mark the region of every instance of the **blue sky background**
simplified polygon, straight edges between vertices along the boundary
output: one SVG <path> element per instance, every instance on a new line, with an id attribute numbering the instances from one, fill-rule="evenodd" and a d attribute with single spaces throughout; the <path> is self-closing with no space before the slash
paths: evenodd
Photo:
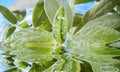
<path id="1" fill-rule="evenodd" d="M 77 5 L 75 5 L 75 13 L 79 13 L 83 14 L 88 10 L 94 5 L 94 2 L 90 2 L 90 3 L 81 4 Z M 8 8 L 15 2 L 18 0 L 0 0 L 0 5 L 2 5 Z M 0 13 L 0 38 L 1 40 L 2 29 L 4 25 L 9 23 Z M 3 67 L 2 64 L 2 59 L 1 61 L 2 57 L 0 55 L 0 72 L 2 72 L 8 68 Z M 27 20 L 28 19 L 29 22 L 31 20 L 31 16 L 28 16 Z M 32 14 L 30 13 L 29 12 L 30 9 L 27 10 L 28 14 L 28 15 Z"/>

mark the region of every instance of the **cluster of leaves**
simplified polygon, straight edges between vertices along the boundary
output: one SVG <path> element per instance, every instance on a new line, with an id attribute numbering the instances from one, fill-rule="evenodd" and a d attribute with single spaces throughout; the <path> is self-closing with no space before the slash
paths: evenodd
<path id="1" fill-rule="evenodd" d="M 32 24 L 28 24 L 24 19 L 26 16 L 26 12 L 25 10 L 12 12 L 6 8 L 0 5 L 0 11 L 3 15 L 11 24 L 6 24 L 4 28 L 4 33 L 2 39 L 1 48 L 4 52 L 3 65 L 7 67 L 11 67 L 12 68 L 4 72 L 22 72 L 22 69 L 26 69 L 26 68 L 30 67 L 29 72 L 108 72 L 106 71 L 113 72 L 119 72 L 120 70 L 120 0 L 96 0 L 97 3 L 89 10 L 83 15 L 84 14 L 72 14 L 70 7 L 67 3 L 66 0 L 39 0 L 37 4 L 35 5 L 32 16 Z M 79 4 L 89 2 L 94 0 L 76 0 L 74 4 Z M 73 32 L 72 34 L 71 36 L 71 32 Z M 73 31 L 71 30 L 76 29 Z M 66 46 L 63 45 L 66 44 Z"/>

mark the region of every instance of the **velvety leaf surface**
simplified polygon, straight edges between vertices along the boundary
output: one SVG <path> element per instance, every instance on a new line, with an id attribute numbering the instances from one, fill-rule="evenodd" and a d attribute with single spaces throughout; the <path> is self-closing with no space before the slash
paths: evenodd
<path id="1" fill-rule="evenodd" d="M 8 51 L 9 50 L 11 51 L 10 54 L 15 55 L 16 55 L 16 58 L 23 61 L 30 61 L 34 62 L 35 61 L 39 61 L 43 60 L 48 61 L 52 59 L 52 52 L 53 54 L 55 47 L 56 49 L 55 45 L 55 41 L 52 34 L 46 31 L 39 29 L 25 28 L 27 29 L 22 30 L 18 32 L 14 33 L 14 35 L 13 35 L 4 42 L 4 45 L 6 45 Z"/>
<path id="2" fill-rule="evenodd" d="M 66 38 L 67 30 L 68 25 L 65 19 L 66 17 L 66 15 L 64 7 L 60 7 L 57 11 L 53 22 L 53 26 L 52 30 L 54 37 L 58 43 L 62 44 Z"/>
<path id="3" fill-rule="evenodd" d="M 2 13 L 2 14 L 7 20 L 13 24 L 16 24 L 17 22 L 17 20 L 13 13 L 8 9 L 5 7 L 1 5 L 0 6 L 0 13 Z"/>
<path id="4" fill-rule="evenodd" d="M 101 27 L 105 27 L 114 28 L 115 29 L 120 27 L 120 14 L 111 14 L 109 15 L 104 15 L 91 21 L 85 25 L 84 24 L 84 28 L 91 27 L 95 27 L 96 25 L 96 27 L 100 26 Z"/>
<path id="5" fill-rule="evenodd" d="M 86 13 L 83 18 L 83 24 L 85 24 L 90 21 L 94 19 L 103 15 L 104 15 L 112 10 L 120 1 L 120 0 L 102 0 L 94 6 L 88 11 Z"/>
<path id="6" fill-rule="evenodd" d="M 78 33 L 73 36 L 73 39 L 68 42 L 68 48 L 70 52 L 75 58 L 86 61 L 91 64 L 92 67 L 94 72 L 105 72 L 107 71 L 112 72 L 116 72 L 114 71 L 119 72 L 120 70 L 120 66 L 115 66 L 120 63 L 120 60 L 116 59 L 113 59 L 113 57 L 115 57 L 120 56 L 120 51 L 119 49 L 111 48 L 105 45 L 108 43 L 118 40 L 120 40 L 120 32 L 117 31 L 113 28 L 119 27 L 119 14 L 118 16 L 113 14 L 114 15 L 108 15 L 108 17 L 106 16 L 99 18 L 87 23 L 86 26 L 83 27 Z M 110 20 L 114 20 L 112 22 L 112 24 Z M 106 20 L 110 19 L 109 22 Z M 110 17 L 112 18 L 107 18 Z M 100 18 L 100 23 L 99 21 Z M 115 19 L 112 19 L 113 18 Z"/>
<path id="7" fill-rule="evenodd" d="M 33 25 L 35 27 L 39 26 L 41 24 L 41 20 L 40 20 L 42 13 L 43 15 L 44 9 L 44 4 L 43 0 L 39 0 L 41 1 L 37 1 L 39 2 L 35 5 L 32 17 Z"/>
<path id="8" fill-rule="evenodd" d="M 44 0 L 45 4 L 44 3 L 45 9 L 45 11 L 47 15 L 49 20 L 50 20 L 51 24 L 53 24 L 54 18 L 57 11 L 59 7 L 63 6 L 65 9 L 65 13 L 66 11 L 67 18 L 64 19 L 69 23 L 67 24 L 69 24 L 67 28 L 69 31 L 71 29 L 73 21 L 72 13 L 69 6 L 66 1 L 67 0 Z"/>

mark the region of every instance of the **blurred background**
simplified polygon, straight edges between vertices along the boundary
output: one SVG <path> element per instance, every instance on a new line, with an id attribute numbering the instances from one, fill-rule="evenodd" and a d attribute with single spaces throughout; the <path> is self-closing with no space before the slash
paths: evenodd
<path id="1" fill-rule="evenodd" d="M 28 23 L 32 23 L 31 20 L 32 22 L 32 17 L 31 19 L 32 15 L 31 17 L 32 13 L 32 10 L 35 4 L 38 0 L 0 0 L 0 5 L 2 5 L 8 8 L 12 11 L 23 9 L 25 8 L 27 11 L 27 15 L 26 19 Z M 79 4 L 75 5 L 75 7 L 74 10 L 75 8 L 74 12 L 77 13 L 83 14 L 88 10 L 94 5 L 94 2 L 88 2 L 90 3 Z M 9 23 L 1 14 L 0 12 L 0 40 L 1 42 L 2 32 L 3 27 L 5 24 L 9 24 Z M 7 69 L 6 67 L 2 66 L 2 57 L 0 54 L 0 72 L 2 72 Z M 69 0 L 68 0 L 68 4 L 69 2 Z"/>

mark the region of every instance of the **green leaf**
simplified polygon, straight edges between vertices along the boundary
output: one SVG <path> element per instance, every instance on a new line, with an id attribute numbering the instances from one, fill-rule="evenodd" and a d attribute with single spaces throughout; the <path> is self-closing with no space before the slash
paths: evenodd
<path id="1" fill-rule="evenodd" d="M 66 62 L 65 62 L 62 70 L 60 71 L 73 72 L 80 72 L 81 70 L 80 65 L 80 61 L 70 58 L 66 59 Z"/>
<path id="2" fill-rule="evenodd" d="M 80 69 L 80 61 L 74 59 L 67 56 L 64 56 L 64 55 L 60 56 L 57 58 L 57 61 L 50 67 L 42 72 L 54 72 L 55 71 L 55 72 L 62 72 L 63 71 L 63 72 L 80 72 L 81 69 Z M 64 56 L 64 57 L 63 57 Z"/>
<path id="3" fill-rule="evenodd" d="M 61 70 L 62 69 L 65 62 L 65 60 L 63 59 L 59 59 L 61 60 L 57 60 L 52 66 L 42 72 L 52 72 L 56 71 L 56 72 Z"/>
<path id="4" fill-rule="evenodd" d="M 14 13 L 16 17 L 18 22 L 22 21 L 26 16 L 26 10 L 17 10 L 12 12 Z"/>
<path id="5" fill-rule="evenodd" d="M 30 62 L 43 61 L 47 61 L 52 60 L 52 52 L 53 54 L 55 47 L 56 49 L 55 41 L 52 34 L 47 31 L 39 29 L 25 28 L 27 29 L 24 29 L 15 33 L 9 38 L 4 42 L 5 47 L 6 45 L 6 50 L 10 50 L 11 51 L 10 54 L 12 55 L 16 55 L 16 57 L 14 58 L 21 60 L 21 61 Z"/>
<path id="6" fill-rule="evenodd" d="M 45 4 L 44 4 L 46 15 L 47 13 L 47 16 L 53 26 L 53 23 L 55 16 L 56 13 L 59 8 L 59 7 L 63 6 L 65 9 L 66 14 L 67 18 L 64 19 L 69 22 L 67 23 L 69 24 L 67 28 L 69 32 L 70 28 L 71 29 L 73 22 L 72 12 L 71 11 L 69 6 L 66 1 L 67 0 L 44 0 Z"/>
<path id="7" fill-rule="evenodd" d="M 95 1 L 93 0 L 76 0 L 75 2 L 76 4 L 80 4 L 90 2 Z"/>
<path id="8" fill-rule="evenodd" d="M 96 26 L 107 27 L 116 29 L 120 27 L 120 23 L 119 25 L 120 21 L 120 14 L 111 14 L 109 15 L 104 15 L 89 22 L 85 25 L 84 26 L 85 28 L 90 27 L 96 27 L 94 26 L 98 27 Z"/>
<path id="9" fill-rule="evenodd" d="M 101 20 L 99 24 L 96 23 L 97 18 L 95 21 L 96 22 L 90 22 L 90 24 L 88 23 L 89 26 L 87 26 L 87 25 L 80 30 L 77 34 L 73 36 L 73 39 L 69 41 L 68 46 L 69 49 L 71 53 L 75 58 L 80 59 L 86 61 L 91 64 L 92 67 L 94 72 L 100 72 L 109 71 L 113 72 L 118 71 L 120 70 L 120 67 L 118 67 L 118 68 L 113 65 L 115 65 L 119 63 L 120 63 L 120 61 L 118 60 L 113 59 L 112 57 L 116 56 L 120 56 L 120 50 L 107 47 L 106 44 L 120 39 L 120 32 L 119 32 L 113 29 L 117 26 L 112 25 L 115 23 L 117 24 L 118 22 L 117 23 L 112 21 L 112 24 L 107 23 L 106 24 L 107 20 L 106 18 L 105 21 L 102 21 L 106 23 L 104 24 L 103 25 Z M 110 17 L 110 19 L 109 22 L 111 19 Z M 102 17 L 101 18 L 102 20 Z"/>
<path id="10" fill-rule="evenodd" d="M 34 28 L 35 27 L 39 26 L 41 24 L 41 20 L 40 19 L 42 15 L 44 12 L 44 4 L 43 0 L 42 0 L 38 1 L 38 2 L 35 6 L 34 8 L 32 18 Z"/>
<path id="11" fill-rule="evenodd" d="M 13 24 L 16 24 L 17 22 L 17 20 L 13 13 L 8 9 L 5 7 L 1 5 L 0 6 L 0 13 L 2 13 L 2 14 L 7 20 Z"/>
<path id="12" fill-rule="evenodd" d="M 106 44 L 106 46 L 113 48 L 117 48 L 120 49 L 120 40 Z"/>
<path id="13" fill-rule="evenodd" d="M 106 68 L 109 70 L 107 71 L 112 71 L 112 72 L 116 71 L 116 70 L 114 66 L 115 64 L 120 63 L 120 61 L 118 61 L 111 58 L 115 56 L 120 56 L 120 50 L 116 49 L 113 49 L 108 47 L 107 48 L 105 44 L 116 40 L 120 39 L 120 33 L 110 28 L 104 27 L 90 27 L 92 28 L 88 27 L 90 28 L 85 28 L 81 29 L 79 33 L 74 36 L 72 40 L 69 44 L 68 47 L 70 50 L 73 56 L 74 55 L 76 58 L 87 61 L 88 62 L 92 65 L 93 69 L 93 71 L 97 72 L 101 72 L 105 71 L 99 68 L 104 67 L 102 68 L 106 67 L 108 64 L 108 66 L 111 65 L 110 68 L 112 69 Z M 119 67 L 118 70 L 120 70 Z"/>
<path id="14" fill-rule="evenodd" d="M 6 24 L 3 29 L 3 32 L 2 41 L 6 40 L 9 36 L 13 34 L 16 28 L 15 26 L 12 26 L 8 24 Z"/>
<path id="15" fill-rule="evenodd" d="M 24 68 L 24 69 L 28 67 L 29 65 L 27 62 L 21 61 L 17 64 L 19 64 L 19 67 Z"/>
<path id="16" fill-rule="evenodd" d="M 116 72 L 120 71 L 120 67 L 116 67 L 115 65 L 120 63 L 120 60 L 115 59 L 112 57 L 116 57 L 118 56 L 119 58 L 120 54 L 120 50 L 115 48 L 111 48 L 105 45 L 108 43 L 114 42 L 115 41 L 120 40 L 120 32 L 116 31 L 115 28 L 120 26 L 119 23 L 120 18 L 118 14 L 111 14 L 113 15 L 109 15 L 98 18 L 90 22 L 89 22 L 83 27 L 82 28 L 78 33 L 73 36 L 73 39 L 68 42 L 68 47 L 69 51 L 71 54 L 72 55 L 77 59 L 83 60 L 91 64 L 92 68 L 93 68 L 93 72 L 104 72 L 108 71 L 113 72 L 117 71 Z M 109 19 L 109 23 L 108 21 Z M 110 21 L 111 20 L 113 21 Z"/>
<path id="17" fill-rule="evenodd" d="M 35 63 L 32 63 L 32 66 L 30 70 L 28 71 L 31 72 L 42 72 L 40 67 L 41 66 Z"/>
<path id="18" fill-rule="evenodd" d="M 84 61 L 83 60 L 80 64 L 81 68 L 81 72 L 93 72 L 92 67 L 88 62 Z"/>
<path id="19" fill-rule="evenodd" d="M 50 31 L 52 30 L 52 26 L 47 17 L 44 9 L 44 4 L 43 0 L 39 1 L 37 1 L 39 2 L 35 5 L 32 18 L 33 24 L 34 27 L 38 27 L 39 25 L 39 28 L 44 29 Z"/>
<path id="20" fill-rule="evenodd" d="M 90 21 L 101 16 L 106 14 L 112 10 L 120 1 L 120 0 L 101 0 L 98 4 L 94 5 L 89 11 L 87 11 L 83 17 L 83 24 L 85 24 Z"/>
<path id="21" fill-rule="evenodd" d="M 5 71 L 3 72 L 21 72 L 23 71 L 17 68 L 13 68 Z"/>
<path id="22" fill-rule="evenodd" d="M 54 37 L 58 43 L 62 44 L 64 41 L 66 37 L 67 31 L 67 26 L 68 28 L 67 24 L 68 25 L 65 19 L 66 18 L 66 14 L 64 8 L 65 7 L 61 7 L 57 10 L 53 23 L 53 28 L 52 29 Z"/>
<path id="23" fill-rule="evenodd" d="M 75 16 L 73 22 L 73 26 L 77 26 L 76 27 L 74 31 L 74 34 L 78 32 L 81 28 L 83 26 L 82 23 L 82 15 L 80 14 L 75 14 Z"/>
<path id="24" fill-rule="evenodd" d="M 21 28 L 28 28 L 29 26 L 27 22 L 25 21 L 21 24 Z"/>
<path id="25" fill-rule="evenodd" d="M 82 22 L 82 16 L 84 15 L 76 13 L 75 14 L 73 21 L 73 26 L 77 26 L 78 24 Z"/>

